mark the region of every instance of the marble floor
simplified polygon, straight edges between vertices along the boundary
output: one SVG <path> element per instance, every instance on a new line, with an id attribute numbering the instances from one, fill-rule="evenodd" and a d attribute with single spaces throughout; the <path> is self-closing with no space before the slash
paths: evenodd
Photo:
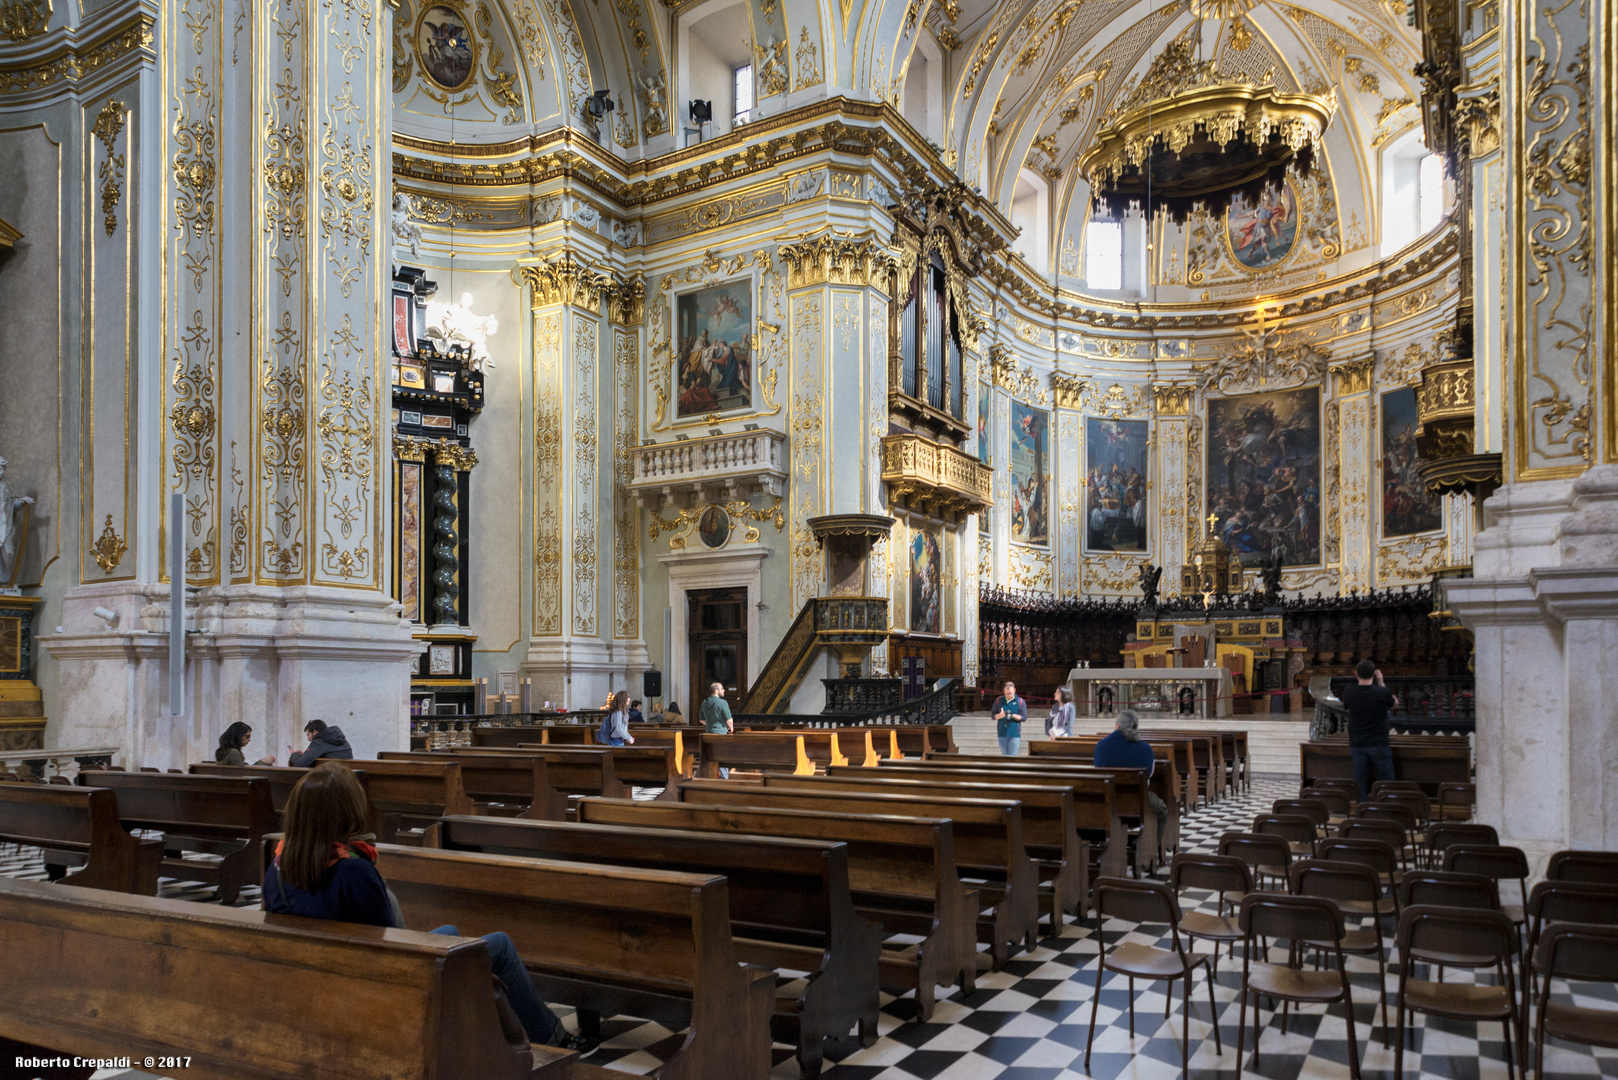
<path id="1" fill-rule="evenodd" d="M 1066 923 L 1059 935 L 1041 940 L 1033 953 L 1015 956 L 1001 973 L 981 972 L 974 994 L 945 993 L 929 1023 L 916 1022 L 913 997 L 883 998 L 879 1040 L 827 1066 L 827 1080 L 1057 1080 L 1085 1076 L 1101 1080 L 1170 1080 L 1181 1073 L 1182 998 L 1177 994 L 1166 1020 L 1162 985 L 1137 984 L 1135 1036 L 1128 1034 L 1128 985 L 1121 975 L 1104 978 L 1096 1007 L 1098 1028 L 1090 1069 L 1082 1065 L 1094 994 L 1098 934 L 1092 920 Z M 1346 1016 L 1341 1006 L 1302 1008 L 1282 1031 L 1277 1016 L 1265 1010 L 1261 1060 L 1253 1061 L 1251 1026 L 1243 1074 L 1270 1080 L 1340 1080 L 1349 1076 Z M 1505 1080 L 1506 1066 L 1501 1027 L 1418 1018 L 1405 1055 L 1406 1076 L 1434 1080 Z M 1240 968 L 1225 962 L 1214 985 L 1223 1053 L 1216 1051 L 1206 991 L 1199 976 L 1193 989 L 1190 1023 L 1191 1077 L 1235 1076 Z M 657 1024 L 620 1017 L 603 1021 L 604 1045 L 589 1061 L 633 1074 L 649 1074 L 680 1039 Z M 1212 851 L 1221 833 L 1242 828 L 1276 798 L 1296 793 L 1295 780 L 1260 778 L 1249 795 L 1228 799 L 1183 819 L 1185 848 Z M 1349 960 L 1363 1075 L 1369 1080 L 1391 1077 L 1394 1053 L 1382 1046 L 1375 961 Z M 1552 1043 L 1546 1052 L 1546 1080 L 1618 1076 L 1618 1052 Z M 1109 921 L 1099 929 L 1110 946 L 1121 942 L 1166 943 L 1166 929 Z M 1557 987 L 1563 999 L 1618 1010 L 1618 986 Z M 43 878 L 38 857 L 15 848 L 0 848 L 0 874 Z M 164 880 L 163 896 L 206 900 L 208 887 Z M 798 1073 L 788 1048 L 778 1045 L 772 1078 L 792 1078 Z M 1188 891 L 1182 903 L 1213 910 L 1212 897 Z M 103 1073 L 95 1080 L 134 1080 L 140 1073 Z M 1390 997 L 1397 984 L 1395 967 L 1388 975 Z M 241 903 L 257 904 L 256 893 L 248 893 Z M 1446 979 L 1468 978 L 1452 971 Z"/>

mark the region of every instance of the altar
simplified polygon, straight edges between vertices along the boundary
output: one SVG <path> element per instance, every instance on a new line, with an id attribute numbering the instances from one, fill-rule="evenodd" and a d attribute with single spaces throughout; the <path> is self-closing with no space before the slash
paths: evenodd
<path id="1" fill-rule="evenodd" d="M 1104 668 L 1075 667 L 1070 671 L 1067 680 L 1079 716 L 1113 716 L 1125 709 L 1133 709 L 1143 717 L 1164 716 L 1204 718 L 1230 716 L 1233 687 L 1230 669 L 1223 667 L 1198 667 Z"/>

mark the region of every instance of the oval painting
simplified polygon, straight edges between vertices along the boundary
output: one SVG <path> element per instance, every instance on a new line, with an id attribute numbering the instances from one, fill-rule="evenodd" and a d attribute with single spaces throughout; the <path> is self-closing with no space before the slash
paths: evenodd
<path id="1" fill-rule="evenodd" d="M 468 85 L 475 76 L 476 59 L 473 38 L 466 21 L 456 10 L 443 5 L 427 7 L 419 20 L 416 35 L 417 54 L 423 70 L 432 81 L 446 91 L 457 91 Z"/>
<path id="2" fill-rule="evenodd" d="M 1255 204 L 1251 204 L 1241 194 L 1234 197 L 1227 211 L 1227 237 L 1233 257 L 1242 266 L 1251 270 L 1265 269 L 1280 263 L 1291 253 L 1297 238 L 1297 203 L 1291 184 L 1283 183 L 1279 189 L 1267 187 Z"/>
<path id="3" fill-rule="evenodd" d="M 703 544 L 710 549 L 722 548 L 728 540 L 731 524 L 727 512 L 716 505 L 710 505 L 699 520 L 698 531 Z"/>

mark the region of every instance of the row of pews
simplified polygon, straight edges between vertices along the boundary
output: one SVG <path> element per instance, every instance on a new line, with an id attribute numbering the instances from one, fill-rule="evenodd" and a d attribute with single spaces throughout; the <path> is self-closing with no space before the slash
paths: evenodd
<path id="1" fill-rule="evenodd" d="M 465 938 L 334 924 L 154 897 L 158 877 L 216 882 L 226 904 L 261 878 L 288 794 L 303 770 L 195 765 L 189 775 L 86 771 L 76 786 L 0 783 L 0 841 L 41 846 L 57 883 L 0 880 L 0 1037 L 72 1054 L 186 1055 L 191 1076 L 548 1076 L 600 1080 L 605 1071 L 548 1048 L 529 1047 L 491 981 L 486 950 L 468 938 L 501 930 L 510 935 L 544 999 L 575 1006 L 581 1033 L 597 1032 L 603 1015 L 646 1017 L 685 1035 L 654 1076 L 754 1080 L 769 1074 L 773 1042 L 792 1046 L 803 1076 L 816 1077 L 827 1054 L 875 1040 L 880 992 L 916 994 L 920 1020 L 931 1019 L 940 987 L 973 991 L 976 978 L 1088 910 L 1093 879 L 1147 873 L 1177 849 L 1180 817 L 1235 782 L 1220 742 L 1161 747 L 1156 771 L 1094 768 L 1084 739 L 1052 741 L 1021 760 L 963 755 L 929 731 L 757 730 L 722 736 L 636 729 L 630 748 L 517 737 L 508 745 L 391 753 L 347 762 L 369 797 L 382 871 L 412 928 L 453 924 Z M 1171 809 L 1161 836 L 1147 797 L 1155 792 Z M 632 799 L 633 788 L 661 788 L 655 798 Z"/>

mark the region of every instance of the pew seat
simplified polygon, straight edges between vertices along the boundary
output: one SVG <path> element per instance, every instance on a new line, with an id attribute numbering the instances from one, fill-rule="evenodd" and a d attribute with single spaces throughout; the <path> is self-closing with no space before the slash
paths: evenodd
<path id="1" fill-rule="evenodd" d="M 161 840 L 138 838 L 122 828 L 116 794 L 109 789 L 0 781 L 0 841 L 44 849 L 47 868 L 61 884 L 155 897 L 164 848 Z M 79 863 L 79 870 L 63 875 L 62 867 Z"/>

